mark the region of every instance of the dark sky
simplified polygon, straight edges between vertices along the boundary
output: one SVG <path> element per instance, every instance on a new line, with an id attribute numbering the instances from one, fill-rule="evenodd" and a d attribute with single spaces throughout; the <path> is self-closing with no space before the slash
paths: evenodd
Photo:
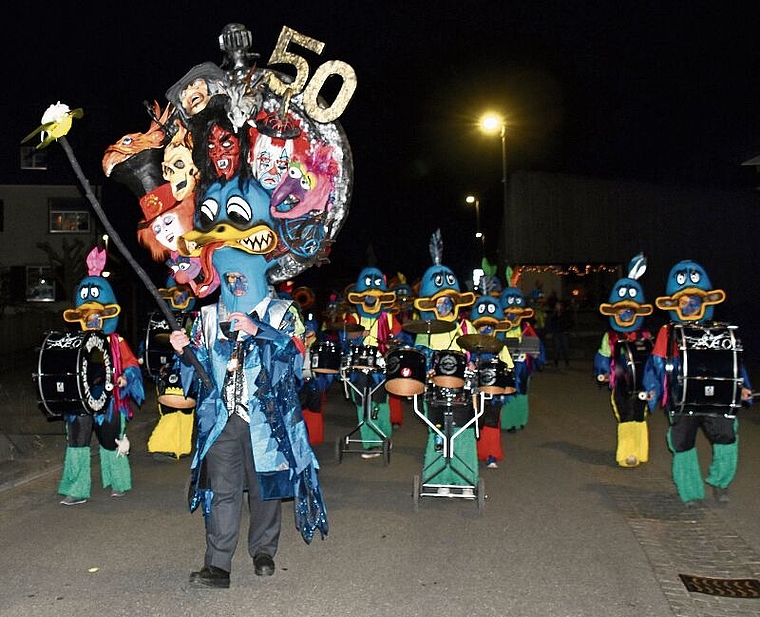
<path id="1" fill-rule="evenodd" d="M 148 128 L 142 100 L 165 102 L 164 92 L 191 67 L 204 61 L 222 62 L 217 39 L 225 23 L 240 22 L 250 29 L 264 65 L 284 24 L 326 44 L 322 57 L 308 56 L 313 68 L 322 60 L 339 59 L 357 71 L 358 88 L 341 121 L 354 155 L 354 189 L 348 217 L 332 251 L 332 264 L 302 274 L 304 284 L 354 275 L 367 264 L 367 247 L 371 244 L 379 267 L 390 276 L 400 270 L 413 280 L 429 265 L 428 240 L 437 226 L 443 230 L 444 261 L 464 277 L 474 251 L 474 211 L 463 202 L 467 193 L 479 194 L 489 254 L 494 251 L 501 204 L 501 151 L 499 139 L 482 135 L 475 124 L 485 109 L 502 109 L 508 118 L 507 155 L 509 169 L 565 172 L 673 184 L 727 187 L 746 185 L 748 169 L 739 164 L 760 152 L 758 117 L 760 50 L 757 38 L 760 10 L 756 3 L 523 1 L 503 2 L 430 1 L 354 2 L 205 2 L 60 3 L 61 8 L 46 11 L 35 5 L 15 9 L 21 16 L 5 22 L 2 48 L 7 73 L 6 94 L 0 105 L 7 123 L 3 133 L 6 149 L 13 153 L 20 139 L 37 125 L 43 110 L 57 99 L 86 112 L 69 136 L 92 183 L 105 182 L 104 197 L 119 191 L 100 171 L 99 162 L 105 147 L 123 134 Z M 3 158 L 3 182 L 46 182 L 35 176 L 17 174 L 15 154 Z M 132 233 L 140 212 L 136 203 L 134 213 L 120 213 L 125 235 Z"/>

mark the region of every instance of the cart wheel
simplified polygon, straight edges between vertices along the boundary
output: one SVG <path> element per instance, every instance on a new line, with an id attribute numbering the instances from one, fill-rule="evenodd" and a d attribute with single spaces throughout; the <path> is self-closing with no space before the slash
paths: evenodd
<path id="1" fill-rule="evenodd" d="M 482 514 L 485 503 L 486 494 L 485 493 L 485 482 L 483 478 L 479 478 L 477 486 L 477 504 L 478 512 Z"/>
<path id="2" fill-rule="evenodd" d="M 383 441 L 382 450 L 383 458 L 386 466 L 388 466 L 390 462 L 390 456 L 392 444 L 390 438 L 385 438 Z"/>
<path id="3" fill-rule="evenodd" d="M 413 500 L 415 512 L 419 508 L 420 490 L 420 475 L 413 475 Z"/>
<path id="4" fill-rule="evenodd" d="M 335 459 L 338 464 L 342 463 L 343 451 L 343 446 L 342 448 L 343 441 L 343 437 L 337 437 L 335 443 Z"/>

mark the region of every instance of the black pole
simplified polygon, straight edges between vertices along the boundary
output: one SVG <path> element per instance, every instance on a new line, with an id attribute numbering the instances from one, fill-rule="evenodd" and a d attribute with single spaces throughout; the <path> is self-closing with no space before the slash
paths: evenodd
<path id="1" fill-rule="evenodd" d="M 82 170 L 66 137 L 62 136 L 57 139 L 64 150 L 75 173 L 81 184 L 92 207 L 109 235 L 145 286 L 156 302 L 172 330 L 176 331 L 180 330 L 170 309 L 145 271 L 133 257 L 110 222 L 94 194 L 89 183 Z M 213 387 L 213 383 L 191 348 L 187 346 L 182 353 L 194 367 L 205 387 L 210 391 Z"/>

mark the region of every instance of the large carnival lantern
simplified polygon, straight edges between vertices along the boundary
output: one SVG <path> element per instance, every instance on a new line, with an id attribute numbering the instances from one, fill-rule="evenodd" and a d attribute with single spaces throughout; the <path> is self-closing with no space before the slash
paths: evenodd
<path id="1" fill-rule="evenodd" d="M 213 263 L 214 253 L 227 246 L 260 258 L 270 284 L 291 279 L 310 266 L 327 263 L 330 248 L 345 219 L 351 195 L 352 156 L 345 134 L 336 120 L 343 113 L 356 87 L 355 71 L 344 62 L 334 60 L 323 63 L 310 75 L 308 62 L 290 49 L 293 43 L 320 55 L 325 44 L 284 26 L 268 64 L 289 65 L 295 68 L 295 76 L 258 66 L 250 49 L 253 35 L 241 24 L 228 24 L 218 39 L 225 58 L 220 66 L 208 61 L 195 66 L 166 91 L 166 107 L 154 103 L 149 110 L 151 121 L 146 133 L 129 133 L 108 148 L 103 159 L 104 174 L 127 185 L 136 195 L 143 214 L 137 237 L 157 261 L 165 262 L 177 279 L 190 285 L 199 299 L 213 292 L 220 284 Z M 327 79 L 334 76 L 342 82 L 336 96 L 329 105 L 319 95 Z"/>

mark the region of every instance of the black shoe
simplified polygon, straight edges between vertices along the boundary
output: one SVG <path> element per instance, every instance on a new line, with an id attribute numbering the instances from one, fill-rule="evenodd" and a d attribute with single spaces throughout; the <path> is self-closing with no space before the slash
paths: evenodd
<path id="1" fill-rule="evenodd" d="M 728 493 L 728 488 L 713 487 L 713 495 L 716 501 L 720 503 L 727 503 L 730 501 Z"/>
<path id="2" fill-rule="evenodd" d="M 204 566 L 200 571 L 192 572 L 189 579 L 189 586 L 193 588 L 229 588 L 230 584 L 230 579 L 229 572 L 214 566 Z"/>
<path id="3" fill-rule="evenodd" d="M 253 559 L 255 574 L 258 576 L 270 576 L 274 574 L 275 568 L 274 560 L 271 556 L 264 554 L 256 554 Z"/>

